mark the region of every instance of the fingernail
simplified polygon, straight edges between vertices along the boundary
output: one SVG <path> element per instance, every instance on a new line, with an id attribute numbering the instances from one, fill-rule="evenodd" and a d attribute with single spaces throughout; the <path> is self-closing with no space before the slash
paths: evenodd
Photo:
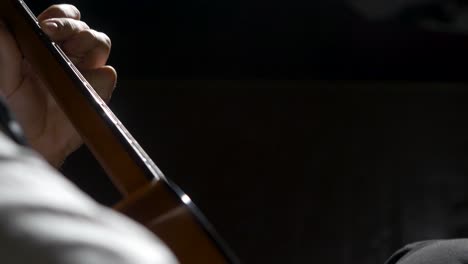
<path id="1" fill-rule="evenodd" d="M 48 21 L 49 22 L 45 22 L 44 25 L 45 26 L 47 30 L 52 31 L 56 31 L 58 28 L 58 24 L 56 22 Z"/>

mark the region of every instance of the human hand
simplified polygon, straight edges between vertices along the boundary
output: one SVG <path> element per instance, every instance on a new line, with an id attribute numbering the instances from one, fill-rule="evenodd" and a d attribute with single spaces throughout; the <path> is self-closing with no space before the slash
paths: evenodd
<path id="1" fill-rule="evenodd" d="M 23 56 L 13 36 L 2 22 L 0 24 L 0 93 L 4 98 L 24 130 L 25 136 L 29 144 L 38 152 L 44 156 L 49 163 L 58 167 L 65 158 L 82 144 L 82 140 L 68 119 L 56 103 L 45 84 Z M 48 8 L 38 16 L 40 26 L 51 39 L 59 45 L 96 91 L 105 101 L 109 100 L 116 84 L 117 75 L 115 70 L 106 64 L 110 52 L 111 42 L 108 36 L 92 29 L 84 22 L 80 21 L 80 13 L 78 9 L 71 5 L 60 4 Z"/>

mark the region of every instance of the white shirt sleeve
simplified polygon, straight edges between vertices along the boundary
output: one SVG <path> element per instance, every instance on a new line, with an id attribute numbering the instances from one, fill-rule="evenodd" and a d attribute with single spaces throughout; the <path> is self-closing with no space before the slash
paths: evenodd
<path id="1" fill-rule="evenodd" d="M 176 259 L 166 246 L 156 237 L 143 227 L 124 216 L 100 205 L 90 198 L 52 168 L 32 151 L 13 142 L 0 132 L 0 255 L 2 264 L 146 264 L 168 264 L 177 263 Z"/>

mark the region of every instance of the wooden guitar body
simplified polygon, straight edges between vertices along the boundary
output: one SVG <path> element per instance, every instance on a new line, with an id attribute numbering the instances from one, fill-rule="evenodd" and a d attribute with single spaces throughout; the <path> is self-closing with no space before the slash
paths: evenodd
<path id="1" fill-rule="evenodd" d="M 51 89 L 50 91 L 79 133 L 90 150 L 125 198 L 114 207 L 118 210 L 146 226 L 167 244 L 182 264 L 211 264 L 238 263 L 237 259 L 225 245 L 187 195 L 165 177 L 140 146 L 57 45 L 49 40 L 40 28 L 34 15 L 22 0 L 0 0 L 0 15 L 15 36 L 24 55 Z"/>

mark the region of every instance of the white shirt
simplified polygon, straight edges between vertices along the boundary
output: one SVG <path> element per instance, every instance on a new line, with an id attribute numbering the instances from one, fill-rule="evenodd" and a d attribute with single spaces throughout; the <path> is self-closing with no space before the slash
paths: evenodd
<path id="1" fill-rule="evenodd" d="M 0 256 L 2 264 L 139 264 L 168 264 L 177 263 L 176 258 L 160 240 L 143 227 L 124 216 L 100 205 L 90 198 L 29 149 L 18 145 L 0 132 Z"/>

